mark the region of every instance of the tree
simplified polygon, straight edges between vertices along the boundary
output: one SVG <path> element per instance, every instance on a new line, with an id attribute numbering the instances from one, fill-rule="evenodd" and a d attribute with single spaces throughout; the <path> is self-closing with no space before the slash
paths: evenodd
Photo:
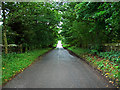
<path id="1" fill-rule="evenodd" d="M 5 49 L 5 54 L 9 53 L 8 52 L 8 46 L 6 33 L 7 32 L 6 21 L 6 14 L 5 9 L 6 11 L 5 7 L 5 3 L 3 2 L 2 1 L 2 5 L 3 15 L 3 37 Z"/>
<path id="2" fill-rule="evenodd" d="M 71 45 L 78 46 L 86 48 L 90 48 L 99 49 L 97 50 L 101 49 L 101 46 L 106 43 L 111 43 L 116 42 L 120 39 L 119 38 L 118 36 L 120 35 L 119 31 L 120 25 L 118 24 L 119 22 L 119 20 L 120 10 L 118 10 L 120 3 L 114 2 L 108 2 L 110 3 L 102 2 L 83 2 L 79 3 L 71 2 L 73 3 L 68 3 L 63 6 L 68 8 L 67 9 L 67 10 L 63 12 L 62 19 L 63 17 L 63 23 L 62 27 L 63 29 L 62 34 L 65 38 L 66 42 L 70 44 Z"/>
<path id="3" fill-rule="evenodd" d="M 55 44 L 58 36 L 58 32 L 56 27 L 57 27 L 60 21 L 60 16 L 55 8 L 55 4 L 42 2 L 38 3 L 34 2 L 7 2 L 5 6 L 6 9 L 8 14 L 7 15 L 7 20 L 6 18 L 7 26 L 8 30 L 6 34 L 7 34 L 8 38 L 8 43 L 14 43 L 18 45 L 22 45 L 24 50 L 23 51 L 27 50 L 28 49 L 33 49 L 38 48 L 49 47 L 53 46 L 54 42 Z"/>

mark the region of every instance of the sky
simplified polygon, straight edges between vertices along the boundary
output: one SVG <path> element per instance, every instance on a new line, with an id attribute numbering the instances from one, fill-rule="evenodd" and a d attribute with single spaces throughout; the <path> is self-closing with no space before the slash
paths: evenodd
<path id="1" fill-rule="evenodd" d="M 59 40 L 57 46 L 57 48 L 62 48 L 61 40 Z"/>
<path id="2" fill-rule="evenodd" d="M 4 24 L 2 23 L 4 22 L 0 22 L 0 25 Z"/>
<path id="3" fill-rule="evenodd" d="M 0 25 L 2 25 L 3 22 L 0 21 Z M 1 14 L 0 17 L 1 18 L 2 18 Z"/>

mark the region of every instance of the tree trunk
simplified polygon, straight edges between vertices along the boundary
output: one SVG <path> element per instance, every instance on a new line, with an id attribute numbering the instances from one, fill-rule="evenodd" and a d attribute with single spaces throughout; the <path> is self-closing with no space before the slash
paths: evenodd
<path id="1" fill-rule="evenodd" d="M 3 15 L 3 37 L 5 49 L 5 54 L 9 53 L 8 52 L 8 46 L 6 33 L 7 29 L 6 27 L 6 23 L 5 20 L 6 22 L 5 9 L 3 1 L 2 3 Z"/>
<path id="2" fill-rule="evenodd" d="M 20 52 L 22 53 L 23 52 L 22 45 L 21 43 L 20 45 Z"/>

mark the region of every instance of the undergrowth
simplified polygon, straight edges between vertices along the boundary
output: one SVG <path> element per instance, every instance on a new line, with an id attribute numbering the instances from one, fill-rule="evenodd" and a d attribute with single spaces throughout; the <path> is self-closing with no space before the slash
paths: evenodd
<path id="1" fill-rule="evenodd" d="M 12 79 L 12 77 L 13 77 L 18 73 L 22 71 L 27 67 L 33 63 L 37 57 L 41 55 L 50 50 L 50 48 L 46 48 L 48 49 L 34 50 L 29 52 L 17 54 L 15 53 L 10 53 L 6 55 L 2 55 L 2 82 L 3 84 L 7 82 L 7 81 Z"/>
<path id="2" fill-rule="evenodd" d="M 73 46 L 71 48 L 70 46 L 66 48 L 70 50 L 73 52 L 86 60 L 90 64 L 95 68 L 99 70 L 101 72 L 102 72 L 103 75 L 110 80 L 109 82 L 113 84 L 116 83 L 115 85 L 117 84 L 119 87 L 120 83 L 120 51 L 114 52 L 116 51 L 106 52 L 98 52 L 97 50 L 93 50 L 85 49 Z"/>

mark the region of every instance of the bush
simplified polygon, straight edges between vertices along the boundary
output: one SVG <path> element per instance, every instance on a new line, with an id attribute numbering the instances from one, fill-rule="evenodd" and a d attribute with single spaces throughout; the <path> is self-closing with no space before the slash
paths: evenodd
<path id="1" fill-rule="evenodd" d="M 100 52 L 98 55 L 98 56 L 109 60 L 118 64 L 120 64 L 120 51 L 113 51 L 109 52 Z"/>

